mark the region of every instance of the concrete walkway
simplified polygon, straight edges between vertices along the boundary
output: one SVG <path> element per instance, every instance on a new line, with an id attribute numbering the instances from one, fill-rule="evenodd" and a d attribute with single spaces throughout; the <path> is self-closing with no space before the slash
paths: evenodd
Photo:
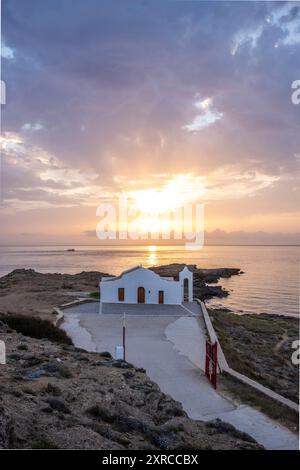
<path id="1" fill-rule="evenodd" d="M 122 303 L 120 304 L 106 303 L 102 305 L 102 314 L 118 314 L 120 315 L 125 313 L 127 315 L 152 316 L 153 314 L 155 317 L 160 316 L 168 315 L 175 316 L 184 316 L 194 314 L 199 316 L 199 309 L 198 305 L 194 303 L 184 302 L 183 305 L 166 305 L 135 304 L 130 304 Z"/>
<path id="2" fill-rule="evenodd" d="M 139 315 L 136 309 L 132 315 L 126 315 L 126 360 L 134 364 L 145 368 L 149 377 L 160 386 L 161 390 L 182 403 L 183 407 L 190 417 L 194 419 L 209 420 L 219 418 L 232 424 L 238 429 L 249 434 L 268 449 L 298 449 L 298 443 L 297 436 L 256 410 L 247 406 L 238 406 L 232 401 L 224 397 L 212 388 L 203 372 L 205 353 L 205 330 L 202 317 L 196 314 L 201 311 L 195 303 L 189 311 L 189 304 L 179 310 L 175 310 L 177 314 L 165 313 L 156 313 L 156 306 L 151 306 L 152 313 L 147 315 L 142 305 Z M 75 345 L 91 351 L 108 351 L 114 356 L 116 345 L 122 345 L 122 325 L 123 315 L 116 313 L 107 313 L 100 316 L 95 310 L 96 303 L 78 305 L 65 311 L 65 320 L 62 326 L 72 338 Z"/>

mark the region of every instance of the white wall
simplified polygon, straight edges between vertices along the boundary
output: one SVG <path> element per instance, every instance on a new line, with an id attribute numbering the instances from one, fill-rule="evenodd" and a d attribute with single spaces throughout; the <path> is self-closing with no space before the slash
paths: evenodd
<path id="1" fill-rule="evenodd" d="M 179 273 L 179 280 L 181 284 L 182 299 L 183 297 L 184 299 L 184 280 L 187 279 L 188 281 L 188 301 L 191 302 L 193 301 L 193 274 L 187 267 L 183 267 L 185 268 Z"/>
<path id="2" fill-rule="evenodd" d="M 138 287 L 145 287 L 145 303 L 150 304 L 158 304 L 158 290 L 164 290 L 164 304 L 169 304 L 178 305 L 182 303 L 182 297 L 183 289 L 181 281 L 174 281 L 164 279 L 152 271 L 141 267 L 128 273 L 126 273 L 113 281 L 112 279 L 105 281 L 104 277 L 100 284 L 100 296 L 101 302 L 110 303 L 123 303 L 118 301 L 118 288 L 125 288 L 125 296 L 124 303 L 133 303 L 137 303 L 137 291 Z"/>

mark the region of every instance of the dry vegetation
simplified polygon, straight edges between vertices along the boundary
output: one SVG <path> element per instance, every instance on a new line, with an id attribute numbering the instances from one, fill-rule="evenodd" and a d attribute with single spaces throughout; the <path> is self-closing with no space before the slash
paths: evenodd
<path id="1" fill-rule="evenodd" d="M 299 368 L 290 361 L 293 351 L 292 342 L 299 338 L 299 324 L 297 319 L 264 314 L 260 315 L 237 315 L 225 310 L 210 309 L 209 312 L 224 352 L 230 367 L 246 375 L 294 402 L 299 402 Z"/>

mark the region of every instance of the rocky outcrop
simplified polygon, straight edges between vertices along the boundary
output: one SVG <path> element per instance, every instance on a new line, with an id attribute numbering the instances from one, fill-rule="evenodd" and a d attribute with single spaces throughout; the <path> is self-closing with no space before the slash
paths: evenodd
<path id="1" fill-rule="evenodd" d="M 162 276 L 171 276 L 177 279 L 181 270 L 186 266 L 193 272 L 194 286 L 194 297 L 203 301 L 215 297 L 220 297 L 218 298 L 226 297 L 229 293 L 221 286 L 213 286 L 207 284 L 216 283 L 222 278 L 228 278 L 234 275 L 242 274 L 239 268 L 224 268 L 202 269 L 199 268 L 195 265 L 188 265 L 176 263 L 150 268 L 155 272 Z"/>
<path id="2" fill-rule="evenodd" d="M 122 361 L 116 361 L 107 353 L 89 353 L 69 345 L 62 345 L 48 341 L 26 337 L 12 330 L 5 323 L 0 323 L 0 339 L 6 341 L 7 353 L 7 365 L 0 365 L 0 448 L 8 449 L 12 448 L 109 449 L 254 449 L 261 448 L 251 437 L 238 431 L 232 426 L 220 421 L 206 423 L 189 419 L 179 403 L 160 391 L 159 387 L 148 378 L 144 370 Z"/>

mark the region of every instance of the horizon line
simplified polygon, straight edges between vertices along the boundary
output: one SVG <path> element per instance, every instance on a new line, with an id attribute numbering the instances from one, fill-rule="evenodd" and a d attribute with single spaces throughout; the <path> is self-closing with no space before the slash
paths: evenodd
<path id="1" fill-rule="evenodd" d="M 131 244 L 133 245 L 125 244 L 75 244 L 77 243 L 71 244 L 67 244 L 61 243 L 63 244 L 55 243 L 57 244 L 47 243 L 42 244 L 34 244 L 30 245 L 22 244 L 12 244 L 10 245 L 6 244 L 4 245 L 0 244 L 0 247 L 38 247 L 51 246 L 56 247 L 60 246 L 67 247 L 79 246 L 86 247 L 92 246 L 93 247 L 116 247 L 116 246 L 125 248 L 132 247 L 147 247 L 151 246 L 168 247 L 180 247 L 184 248 L 186 244 L 169 244 L 171 245 L 155 243 L 143 244 Z M 231 243 L 208 243 L 203 245 L 200 249 L 204 248 L 207 246 L 276 246 L 281 247 L 285 246 L 296 247 L 300 247 L 300 243 L 298 244 L 286 244 L 280 243 L 281 244 L 272 243 L 274 244 L 268 243 L 267 244 L 261 243 L 251 244 L 247 243 L 242 244 L 236 243 L 235 244 Z"/>

